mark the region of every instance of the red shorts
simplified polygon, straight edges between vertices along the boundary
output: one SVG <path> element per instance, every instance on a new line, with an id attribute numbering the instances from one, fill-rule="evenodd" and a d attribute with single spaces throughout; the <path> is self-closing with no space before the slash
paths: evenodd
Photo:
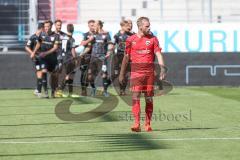
<path id="1" fill-rule="evenodd" d="M 147 94 L 147 96 L 153 96 L 154 94 L 154 73 L 138 73 L 134 72 L 134 74 L 132 71 L 131 75 L 130 80 L 131 91 L 134 92 L 142 92 Z"/>

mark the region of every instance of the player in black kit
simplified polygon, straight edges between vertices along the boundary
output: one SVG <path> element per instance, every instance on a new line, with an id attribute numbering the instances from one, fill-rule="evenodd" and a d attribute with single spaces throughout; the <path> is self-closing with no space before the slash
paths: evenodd
<path id="1" fill-rule="evenodd" d="M 104 88 L 103 95 L 106 97 L 110 96 L 109 95 L 107 91 L 107 89 L 110 84 L 110 80 L 108 76 L 107 65 L 107 59 L 109 58 L 113 51 L 113 45 L 109 32 L 104 31 L 103 28 L 103 22 L 99 20 L 97 21 L 95 21 L 94 28 L 95 26 L 95 31 L 94 38 L 92 42 L 91 58 L 88 71 L 88 79 L 91 85 L 92 89 L 91 95 L 94 96 L 95 96 L 96 90 L 95 86 L 94 81 L 98 74 L 99 73 L 101 73 L 103 84 L 103 90 Z"/>
<path id="2" fill-rule="evenodd" d="M 121 29 L 118 33 L 114 35 L 114 43 L 116 48 L 116 52 L 113 59 L 113 64 L 114 72 L 113 70 L 112 80 L 118 79 L 119 74 L 120 72 L 122 61 L 124 56 L 125 48 L 126 39 L 130 36 L 133 35 L 129 30 L 131 27 L 128 21 L 124 20 L 120 22 Z M 125 95 L 126 83 L 122 84 L 118 84 L 120 88 L 120 95 Z M 127 80 L 124 81 L 127 82 Z"/>
<path id="3" fill-rule="evenodd" d="M 38 43 L 39 39 L 39 37 L 41 33 L 43 30 L 43 23 L 39 23 L 38 26 L 36 33 L 31 36 L 28 40 L 26 44 L 25 49 L 29 55 L 30 57 L 33 61 L 35 66 L 35 70 L 37 79 L 36 88 L 34 92 L 35 95 L 39 97 L 41 97 L 42 80 L 41 63 L 41 61 L 38 56 L 34 58 L 34 53 L 35 55 L 34 51 L 37 43 Z"/>
<path id="4" fill-rule="evenodd" d="M 88 85 L 87 73 L 87 69 L 88 70 L 91 57 L 91 50 L 92 44 L 94 37 L 94 31 L 95 33 L 94 25 L 95 21 L 94 20 L 90 20 L 89 19 L 88 24 L 89 31 L 83 34 L 83 39 L 81 43 L 81 45 L 85 47 L 85 53 L 82 57 L 81 59 L 81 63 L 80 68 L 81 72 L 80 83 L 81 81 L 82 92 L 81 94 L 86 97 L 87 93 L 86 89 Z"/>
<path id="5" fill-rule="evenodd" d="M 62 73 L 61 73 L 64 78 L 64 79 L 60 81 L 60 90 L 63 90 L 67 84 L 68 86 L 68 90 L 70 98 L 71 97 L 73 90 L 73 85 L 74 73 L 75 75 L 74 69 L 76 68 L 77 62 L 77 58 L 76 60 L 77 55 L 75 50 L 76 46 L 75 44 L 75 40 L 72 36 L 73 32 L 74 32 L 74 28 L 73 24 L 68 24 L 67 27 L 67 34 L 62 39 Z"/>
<path id="6" fill-rule="evenodd" d="M 44 24 L 44 32 L 41 33 L 39 40 L 36 47 L 37 53 L 36 53 L 41 59 L 43 63 L 42 66 L 42 85 L 45 92 L 46 93 L 42 96 L 45 98 L 49 98 L 48 94 L 47 83 L 47 72 L 49 72 L 51 76 L 51 77 L 55 76 L 54 73 L 56 69 L 57 65 L 57 54 L 56 52 L 58 48 L 59 40 L 59 36 L 55 33 L 51 31 L 52 25 L 53 23 L 50 21 L 45 21 Z M 50 92 L 52 93 L 51 96 L 54 97 L 54 93 L 56 88 L 53 83 L 50 83 L 52 91 Z M 50 78 L 51 79 L 53 80 L 53 78 Z"/>

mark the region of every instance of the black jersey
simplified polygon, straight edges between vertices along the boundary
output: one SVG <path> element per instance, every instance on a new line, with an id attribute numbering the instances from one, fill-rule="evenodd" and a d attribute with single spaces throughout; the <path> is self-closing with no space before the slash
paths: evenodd
<path id="1" fill-rule="evenodd" d="M 27 48 L 28 47 L 33 51 L 35 49 L 36 45 L 39 41 L 39 36 L 38 36 L 35 34 L 33 34 L 28 40 L 26 44 Z"/>
<path id="2" fill-rule="evenodd" d="M 39 51 L 41 52 L 45 52 L 53 48 L 56 43 L 58 46 L 59 42 L 59 35 L 53 32 L 49 33 L 51 34 L 46 34 L 45 32 L 41 32 L 43 33 L 41 34 L 39 39 L 41 44 Z M 54 53 L 53 53 L 47 56 L 47 57 L 51 57 L 55 56 L 53 57 L 57 56 L 56 52 Z"/>
<path id="3" fill-rule="evenodd" d="M 75 43 L 75 39 L 71 36 L 69 35 L 65 35 L 67 36 L 62 37 L 62 55 L 64 60 L 67 60 L 72 58 L 73 57 L 72 54 L 72 49 L 76 47 Z"/>
<path id="4" fill-rule="evenodd" d="M 40 39 L 41 44 L 40 51 L 41 52 L 45 52 L 53 48 L 56 43 L 58 46 L 59 42 L 59 36 L 53 32 L 49 33 L 51 34 L 47 34 L 44 32 L 42 32 L 39 39 Z"/>
<path id="5" fill-rule="evenodd" d="M 108 48 L 108 44 L 112 43 L 110 35 L 108 32 L 103 32 L 105 33 L 99 33 L 94 35 L 94 39 L 92 45 L 92 50 L 91 55 L 95 57 L 103 56 L 106 55 Z"/>
<path id="6" fill-rule="evenodd" d="M 55 32 L 55 34 L 59 36 L 59 40 L 58 47 L 57 51 L 56 51 L 58 55 L 61 55 L 63 52 L 62 40 L 65 39 L 66 39 L 67 35 L 67 34 L 61 31 L 58 33 Z"/>
<path id="7" fill-rule="evenodd" d="M 93 41 L 90 42 L 83 47 L 90 47 L 89 53 L 88 51 L 86 55 L 85 53 L 85 57 L 89 57 L 91 54 Z M 83 41 L 85 41 L 89 39 L 91 35 L 92 37 L 93 33 L 89 32 L 85 32 L 87 33 L 83 33 Z"/>
<path id="8" fill-rule="evenodd" d="M 126 32 L 122 33 L 119 31 L 118 33 L 114 35 L 114 43 L 117 47 L 117 52 L 120 53 L 124 53 L 125 51 L 125 46 L 126 40 L 129 36 L 134 35 L 130 32 Z"/>
<path id="9" fill-rule="evenodd" d="M 93 33 L 89 32 L 85 32 L 87 33 L 83 33 L 83 41 L 85 41 L 89 39 L 92 34 L 93 36 Z M 91 45 L 92 42 L 91 42 L 86 45 L 85 46 L 85 47 L 89 45 Z"/>

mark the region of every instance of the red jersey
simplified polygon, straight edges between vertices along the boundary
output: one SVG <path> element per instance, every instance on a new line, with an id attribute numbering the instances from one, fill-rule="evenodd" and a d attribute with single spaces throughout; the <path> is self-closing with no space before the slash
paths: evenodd
<path id="1" fill-rule="evenodd" d="M 136 72 L 141 73 L 152 72 L 154 71 L 154 67 L 155 53 L 157 52 L 161 52 L 161 47 L 160 49 L 158 38 L 152 35 L 145 36 L 140 38 L 137 34 L 136 34 L 127 38 L 126 43 L 126 55 L 127 53 L 130 57 L 131 65 L 131 72 Z"/>

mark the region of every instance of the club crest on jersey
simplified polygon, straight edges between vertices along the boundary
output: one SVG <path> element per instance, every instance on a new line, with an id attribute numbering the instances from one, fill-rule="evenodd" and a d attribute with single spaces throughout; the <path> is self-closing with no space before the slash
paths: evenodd
<path id="1" fill-rule="evenodd" d="M 50 37 L 52 42 L 53 40 L 54 42 L 55 37 Z"/>
<path id="2" fill-rule="evenodd" d="M 150 41 L 146 41 L 146 45 L 149 46 L 150 45 Z"/>
<path id="3" fill-rule="evenodd" d="M 106 35 L 102 35 L 102 38 L 105 39 L 106 37 Z"/>

